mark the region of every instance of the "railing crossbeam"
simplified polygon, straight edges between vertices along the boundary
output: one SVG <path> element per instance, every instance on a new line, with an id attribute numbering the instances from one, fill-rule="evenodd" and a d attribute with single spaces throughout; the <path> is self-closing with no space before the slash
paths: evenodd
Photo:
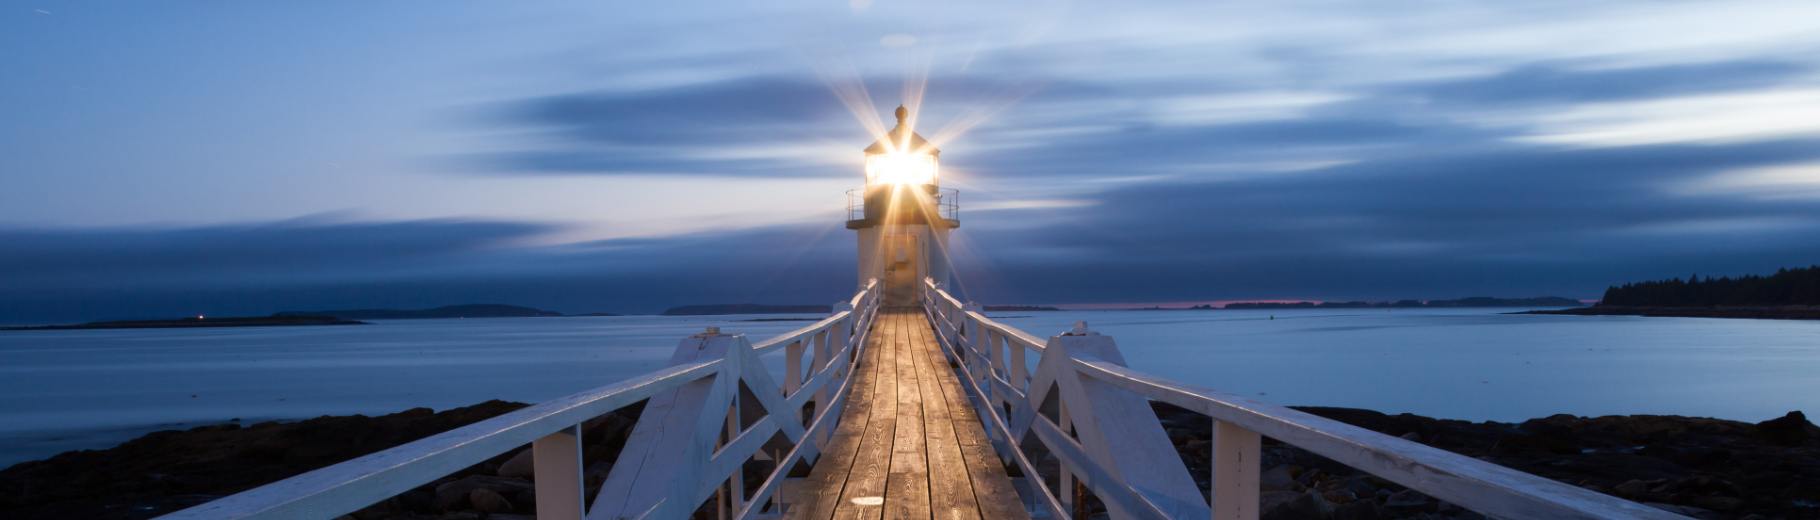
<path id="1" fill-rule="evenodd" d="M 1037 473 L 1017 445 L 1032 437 L 1062 462 L 1059 496 L 1040 485 L 1021 487 L 1038 497 L 1025 497 L 1058 519 L 1074 515 L 1076 478 L 1103 501 L 1113 519 L 1184 519 L 1257 520 L 1262 436 L 1267 436 L 1489 516 L 1508 519 L 1685 519 L 1671 513 L 1270 404 L 1163 379 L 1128 368 L 1111 339 L 1086 330 L 1084 325 L 1045 341 L 985 317 L 977 308 L 962 305 L 929 279 L 918 288 L 920 298 L 943 347 L 957 359 L 969 400 L 974 402 L 1001 456 L 1032 476 Z M 1162 401 L 1210 416 L 1213 421 L 1210 502 L 1199 494 L 1146 400 Z M 1026 369 L 1025 350 L 1040 355 L 1034 373 Z"/>

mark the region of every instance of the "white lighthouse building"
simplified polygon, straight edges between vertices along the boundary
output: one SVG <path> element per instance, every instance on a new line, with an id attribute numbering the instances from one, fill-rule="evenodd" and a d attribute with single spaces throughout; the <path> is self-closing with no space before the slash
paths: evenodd
<path id="1" fill-rule="evenodd" d="M 846 227 L 858 231 L 858 277 L 861 285 L 874 278 L 885 282 L 886 305 L 916 305 L 916 284 L 926 277 L 946 287 L 950 285 L 951 271 L 949 252 L 949 232 L 959 227 L 957 190 L 939 188 L 939 151 L 906 125 L 908 110 L 901 106 L 896 109 L 897 126 L 865 150 L 865 188 L 849 191 L 849 214 Z"/>

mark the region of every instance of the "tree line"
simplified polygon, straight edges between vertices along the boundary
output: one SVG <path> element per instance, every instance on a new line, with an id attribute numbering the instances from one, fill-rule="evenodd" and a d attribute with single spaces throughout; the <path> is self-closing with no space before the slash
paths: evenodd
<path id="1" fill-rule="evenodd" d="M 1679 278 L 1633 283 L 1608 288 L 1600 304 L 1604 306 L 1647 307 L 1771 306 L 1790 305 L 1820 305 L 1820 266 L 1811 266 L 1807 268 L 1781 269 L 1771 276 L 1746 275 L 1739 277 L 1702 278 L 1696 274 L 1685 280 Z"/>

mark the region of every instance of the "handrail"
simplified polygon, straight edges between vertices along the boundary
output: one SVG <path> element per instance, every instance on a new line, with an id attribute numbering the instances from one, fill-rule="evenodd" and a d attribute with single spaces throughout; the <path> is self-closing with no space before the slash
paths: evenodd
<path id="1" fill-rule="evenodd" d="M 799 460 L 813 461 L 837 424 L 874 319 L 883 302 L 875 279 L 817 323 L 752 345 L 743 335 L 719 334 L 716 329 L 681 340 L 667 368 L 523 409 L 167 515 L 167 519 L 335 518 L 531 443 L 538 517 L 543 520 L 581 520 L 584 516 L 633 520 L 680 520 L 688 517 L 707 498 L 720 494 L 724 519 L 741 520 L 776 517 L 783 509 L 777 494 L 786 473 Z M 582 475 L 581 424 L 640 400 L 650 400 L 590 510 L 586 511 Z M 744 463 L 756 456 L 776 460 L 776 469 L 749 501 L 742 487 Z M 758 356 L 784 348 L 787 369 L 783 382 L 774 382 Z M 765 451 L 781 433 L 791 445 L 787 453 Z M 810 401 L 816 406 L 806 425 L 800 413 Z M 805 379 L 803 354 L 813 354 Z"/>
<path id="2" fill-rule="evenodd" d="M 1001 457 L 1035 477 L 1034 464 L 1019 447 L 1034 439 L 1062 462 L 1059 497 L 1042 484 L 1028 486 L 1037 502 L 1055 518 L 1075 518 L 1075 481 L 1102 499 L 1113 519 L 1258 519 L 1260 440 L 1264 435 L 1479 513 L 1503 519 L 1682 519 L 1686 517 L 1284 407 L 1165 379 L 1129 368 L 1111 337 L 1087 330 L 1084 324 L 1046 341 L 985 317 L 978 305 L 961 303 L 928 278 L 918 288 L 921 302 L 945 352 L 959 362 L 957 370 Z M 1213 420 L 1211 501 L 1203 499 L 1146 400 L 1161 401 L 1210 416 Z M 1035 373 L 1027 369 L 1025 349 L 1040 355 Z"/>

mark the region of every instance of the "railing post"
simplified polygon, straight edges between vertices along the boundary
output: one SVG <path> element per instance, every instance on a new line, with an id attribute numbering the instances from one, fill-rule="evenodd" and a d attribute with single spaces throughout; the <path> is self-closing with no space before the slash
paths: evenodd
<path id="1" fill-rule="evenodd" d="M 805 348 L 803 339 L 789 343 L 785 348 L 785 360 L 786 364 L 784 381 L 782 383 L 782 393 L 787 397 L 793 394 L 802 386 L 802 355 Z"/>
<path id="2" fill-rule="evenodd" d="M 1212 454 L 1211 485 L 1213 520 L 1257 520 L 1259 516 L 1259 496 L 1261 437 L 1258 433 L 1224 421 L 1214 420 Z"/>
<path id="3" fill-rule="evenodd" d="M 1011 387 L 1022 393 L 1029 394 L 1029 371 L 1026 358 L 1027 348 L 1023 345 L 1007 340 L 1006 347 L 1009 353 L 1008 360 L 1007 378 Z"/>
<path id="4" fill-rule="evenodd" d="M 534 483 L 538 518 L 550 520 L 581 520 L 584 515 L 584 506 L 580 425 L 573 425 L 532 442 L 535 484 Z"/>
<path id="5" fill-rule="evenodd" d="M 1081 517 L 1079 509 L 1082 505 L 1076 501 L 1078 483 L 1072 466 L 1064 461 L 1060 461 L 1059 466 L 1060 475 L 1059 486 L 1060 500 L 1068 518 L 1057 520 L 1077 520 Z M 1058 405 L 1058 419 L 1057 424 L 1065 435 L 1073 432 L 1073 423 L 1067 402 L 1064 398 Z"/>
<path id="6" fill-rule="evenodd" d="M 969 302 L 963 309 L 961 317 L 964 324 L 964 340 L 956 343 L 951 350 L 956 350 L 960 348 L 970 347 L 977 348 L 980 329 L 978 322 L 969 315 L 968 312 L 983 313 L 983 306 L 977 303 Z"/>

